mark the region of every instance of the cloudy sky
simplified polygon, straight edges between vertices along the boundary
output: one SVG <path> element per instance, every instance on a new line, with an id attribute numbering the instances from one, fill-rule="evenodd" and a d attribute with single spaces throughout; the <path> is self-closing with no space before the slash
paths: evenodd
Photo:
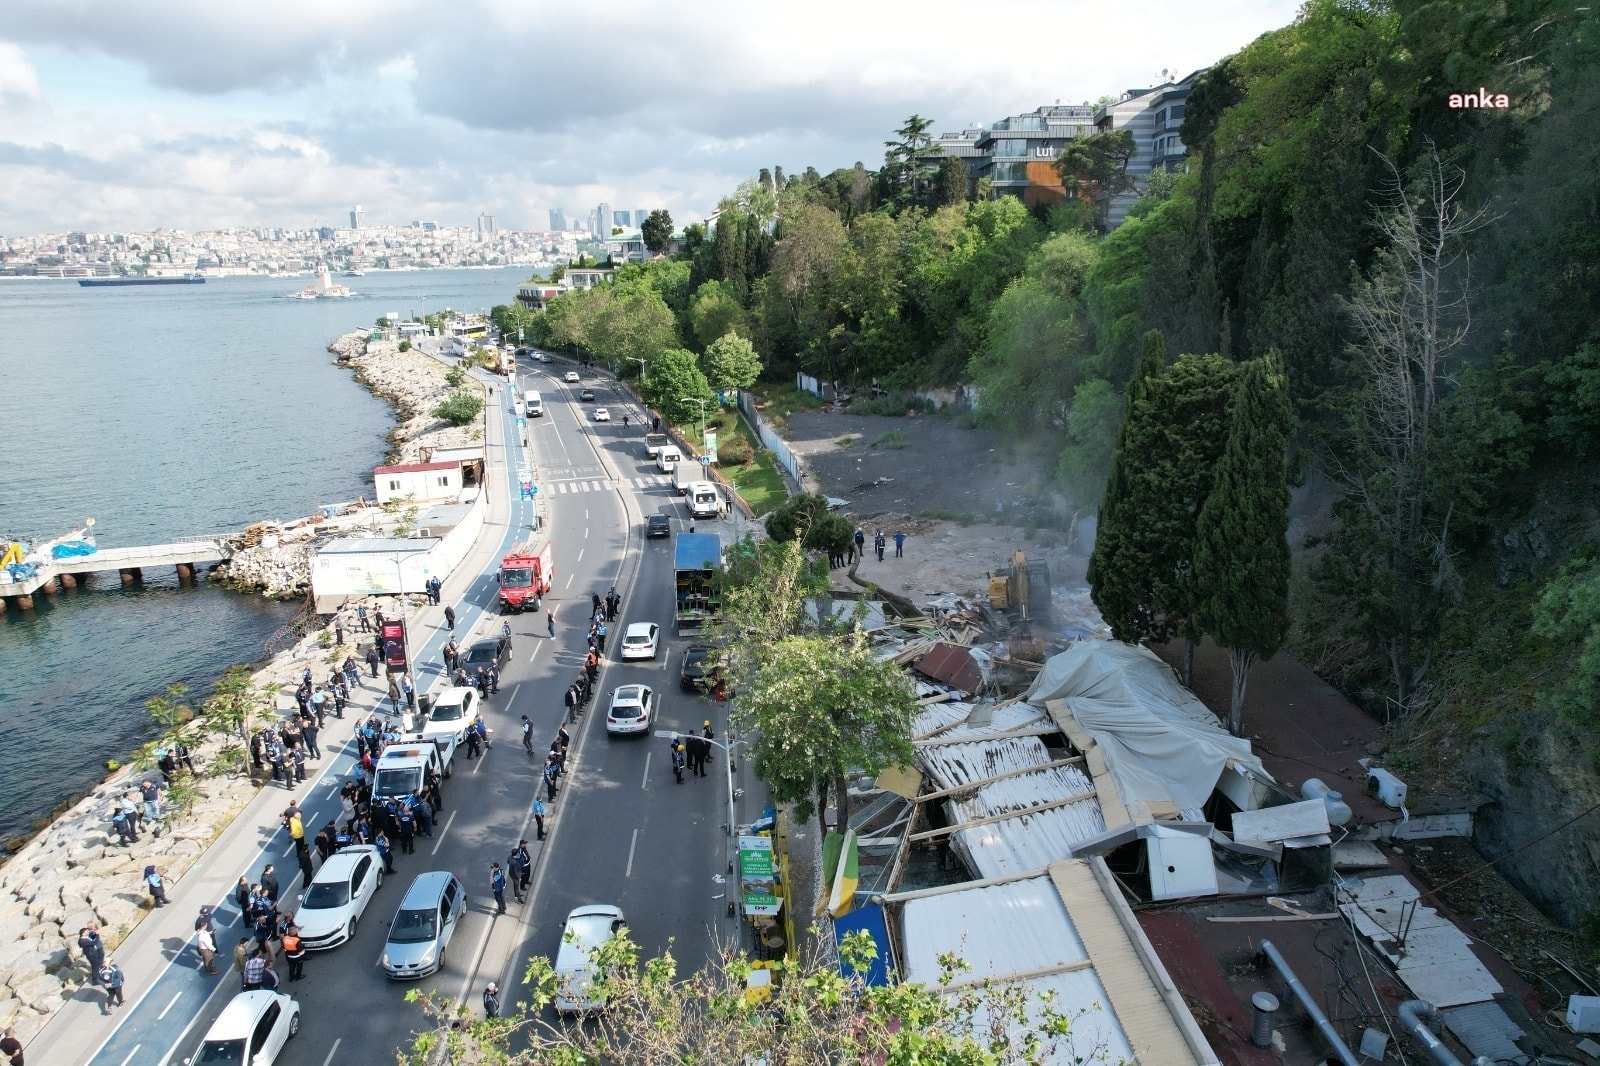
<path id="1" fill-rule="evenodd" d="M 882 162 L 882 142 L 912 112 L 931 117 L 937 133 L 1050 104 L 1090 101 L 1205 66 L 1293 18 L 1299 0 L 817 0 L 780 4 L 727 0 L 608 0 L 603 4 L 494 0 L 159 0 L 6 0 L 0 46 L 0 236 L 52 231 L 342 224 L 352 204 L 363 204 L 369 223 L 403 223 L 418 217 L 464 226 L 488 210 L 502 228 L 544 228 L 550 206 L 581 215 L 602 200 L 619 209 L 667 207 L 680 222 L 703 216 L 741 180 L 774 163 L 789 172 Z"/>

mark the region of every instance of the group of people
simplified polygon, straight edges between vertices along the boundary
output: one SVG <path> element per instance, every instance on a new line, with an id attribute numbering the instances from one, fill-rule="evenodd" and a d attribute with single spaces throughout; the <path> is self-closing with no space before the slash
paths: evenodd
<path id="1" fill-rule="evenodd" d="M 319 741 L 322 721 L 313 711 L 298 711 L 253 734 L 250 747 L 252 762 L 257 772 L 270 773 L 273 781 L 290 790 L 306 780 L 306 765 L 309 760 L 321 760 Z"/>
<path id="2" fill-rule="evenodd" d="M 281 885 L 270 862 L 265 866 L 258 882 L 253 884 L 242 875 L 234 890 L 234 899 L 249 935 L 240 937 L 233 951 L 234 968 L 240 973 L 241 991 L 277 988 L 280 983 L 275 962 L 281 956 L 287 964 L 289 981 L 303 980 L 306 951 L 292 913 L 280 910 Z M 212 907 L 201 907 L 195 926 L 196 946 L 208 975 L 217 973 L 214 963 L 216 953 L 214 921 Z M 291 802 L 291 806 L 298 818 L 298 808 Z"/>
<path id="3" fill-rule="evenodd" d="M 844 552 L 831 552 L 829 562 L 830 569 L 844 568 L 853 565 L 858 554 L 863 560 L 867 557 L 867 535 L 863 527 L 858 527 L 855 531 L 851 542 L 847 544 Z M 884 562 L 888 540 L 893 539 L 895 546 L 895 558 L 902 558 L 904 554 L 904 545 L 907 535 L 902 531 L 893 532 L 892 537 L 886 535 L 881 528 L 876 528 L 872 535 L 873 549 L 879 562 Z"/>
<path id="4" fill-rule="evenodd" d="M 100 986 L 106 994 L 101 1010 L 102 1014 L 108 1014 L 117 1007 L 123 1005 L 123 989 L 125 978 L 121 969 L 107 949 L 100 935 L 98 923 L 92 921 L 80 930 L 78 945 L 87 967 L 89 984 Z M 19 1044 L 13 1061 L 20 1062 L 21 1049 Z"/>
<path id="5" fill-rule="evenodd" d="M 125 791 L 114 804 L 109 815 L 111 823 L 118 836 L 118 842 L 127 845 L 140 841 L 140 829 L 150 832 L 153 836 L 160 836 L 160 820 L 163 814 L 161 793 L 168 783 L 164 781 L 159 784 L 150 779 L 144 779 L 138 788 Z"/>
<path id="6" fill-rule="evenodd" d="M 709 719 L 704 721 L 701 732 L 684 736 L 674 735 L 670 741 L 671 766 L 678 784 L 683 782 L 683 771 L 687 768 L 696 776 L 705 776 L 711 753 L 714 733 Z"/>

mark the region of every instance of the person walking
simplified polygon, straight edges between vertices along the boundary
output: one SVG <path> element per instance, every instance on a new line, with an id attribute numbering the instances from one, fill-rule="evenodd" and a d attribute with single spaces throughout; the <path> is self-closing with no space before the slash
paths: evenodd
<path id="1" fill-rule="evenodd" d="M 100 984 L 106 989 L 106 1001 L 101 1013 L 109 1014 L 111 1010 L 124 1004 L 123 991 L 125 980 L 124 974 L 113 958 L 108 956 L 99 972 Z"/>
<path id="2" fill-rule="evenodd" d="M 365 661 L 368 665 L 370 677 L 375 679 L 378 675 L 378 668 L 380 661 L 380 656 L 375 646 L 370 646 L 365 656 Z"/>
<path id="3" fill-rule="evenodd" d="M 671 752 L 671 765 L 677 783 L 683 783 L 683 772 L 685 764 L 685 756 L 682 742 L 675 739 L 672 743 Z"/>
<path id="4" fill-rule="evenodd" d="M 155 907 L 165 906 L 170 902 L 165 891 L 164 880 L 161 873 L 155 865 L 146 865 L 144 872 L 144 879 Z"/>
<path id="5" fill-rule="evenodd" d="M 206 975 L 216 975 L 218 971 L 215 966 L 215 959 L 217 953 L 214 930 L 204 925 L 199 925 L 195 932 L 195 942 L 196 950 L 202 961 L 203 971 Z"/>
<path id="6" fill-rule="evenodd" d="M 88 966 L 90 983 L 98 983 L 98 975 L 105 962 L 106 954 L 103 942 L 99 935 L 97 922 L 90 922 L 80 930 L 78 945 Z"/>
<path id="7" fill-rule="evenodd" d="M 341 647 L 345 644 L 345 628 L 342 616 L 336 615 L 334 623 L 335 641 L 335 645 Z"/>
<path id="8" fill-rule="evenodd" d="M 527 753 L 531 756 L 534 754 L 532 738 L 532 725 L 527 715 L 521 715 L 521 729 L 523 745 Z"/>
<path id="9" fill-rule="evenodd" d="M 292 982 L 301 980 L 304 975 L 304 964 L 306 949 L 301 939 L 298 926 L 291 924 L 281 937 L 281 946 L 288 965 L 288 980 Z"/>
<path id="10" fill-rule="evenodd" d="M 497 914 L 503 914 L 507 911 L 504 896 L 506 885 L 506 876 L 497 862 L 491 864 L 490 875 L 490 887 L 497 905 Z"/>
<path id="11" fill-rule="evenodd" d="M 456 615 L 454 608 L 450 605 L 446 605 L 444 609 L 444 614 L 449 630 L 453 633 L 455 627 Z"/>
<path id="12" fill-rule="evenodd" d="M 491 981 L 487 984 L 482 997 L 485 1014 L 487 1019 L 495 1019 L 499 1017 L 501 1008 L 499 991 L 496 983 Z"/>
<path id="13" fill-rule="evenodd" d="M 537 829 L 537 839 L 541 841 L 545 839 L 546 833 L 545 820 L 547 812 L 543 802 L 535 796 L 532 806 L 533 815 Z"/>
<path id="14" fill-rule="evenodd" d="M 249 955 L 241 976 L 241 990 L 245 992 L 259 990 L 265 986 L 266 974 L 270 967 L 264 947 L 257 946 Z"/>
<path id="15" fill-rule="evenodd" d="M 893 538 L 895 543 L 895 558 L 903 558 L 903 549 L 906 538 L 906 534 L 902 531 L 898 531 L 893 534 Z"/>
<path id="16" fill-rule="evenodd" d="M 472 722 L 465 731 L 465 739 L 467 750 L 467 759 L 477 759 L 481 754 L 480 738 L 477 729 L 477 722 Z"/>
<path id="17" fill-rule="evenodd" d="M 546 617 L 548 636 L 553 639 L 555 635 L 555 627 L 553 611 L 547 611 Z"/>

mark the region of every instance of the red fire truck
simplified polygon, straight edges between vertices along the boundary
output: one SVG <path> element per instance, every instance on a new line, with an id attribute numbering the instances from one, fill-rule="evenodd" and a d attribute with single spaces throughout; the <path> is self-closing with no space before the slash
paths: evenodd
<path id="1" fill-rule="evenodd" d="M 498 576 L 500 585 L 499 598 L 502 612 L 529 610 L 539 611 L 541 604 L 541 597 L 549 592 L 553 576 L 553 555 L 551 541 L 547 539 L 517 543 L 503 558 Z"/>

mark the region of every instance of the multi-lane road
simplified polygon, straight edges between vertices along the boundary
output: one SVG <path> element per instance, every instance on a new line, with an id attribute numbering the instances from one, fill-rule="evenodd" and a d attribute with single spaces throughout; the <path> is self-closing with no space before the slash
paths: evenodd
<path id="1" fill-rule="evenodd" d="M 694 968 L 740 932 L 725 903 L 727 780 L 717 751 L 709 777 L 674 781 L 664 739 L 608 737 L 604 709 L 619 683 L 652 686 L 660 703 L 655 730 L 690 730 L 710 718 L 719 736 L 725 735 L 725 706 L 678 689 L 678 667 L 686 641 L 672 635 L 671 540 L 644 540 L 643 516 L 658 510 L 674 516 L 674 532 L 687 527 L 686 512 L 670 483 L 644 454 L 641 412 L 607 381 L 561 382 L 568 365 L 529 363 L 520 368 L 517 391 L 498 383 L 485 427 L 491 459 L 490 491 L 506 495 L 481 540 L 491 543 L 467 560 L 480 570 L 456 599 L 458 634 L 487 635 L 499 629 L 494 565 L 506 545 L 527 537 L 535 509 L 515 491 L 517 470 L 531 461 L 540 491 L 540 520 L 554 541 L 555 581 L 545 605 L 555 610 L 556 635 L 549 638 L 542 613 L 510 616 L 514 649 L 486 713 L 496 738 L 492 750 L 474 762 L 459 753 L 433 839 L 418 837 L 415 855 L 401 855 L 347 944 L 308 957 L 305 980 L 282 986 L 299 1000 L 304 1024 L 281 1061 L 312 1064 L 388 1062 L 425 1019 L 403 999 L 410 986 L 388 982 L 377 964 L 389 923 L 410 880 L 425 870 L 451 870 L 468 888 L 468 912 L 450 945 L 443 970 L 419 985 L 479 1010 L 479 995 L 488 980 L 501 984 L 509 1014 L 529 956 L 556 954 L 566 913 L 592 901 L 620 905 L 646 953 L 672 948 L 681 965 Z M 97 1065 L 180 1062 L 193 1053 L 206 1029 L 239 986 L 236 973 L 213 978 L 199 974 L 192 948 L 172 944 L 167 965 L 90 1060 Z M 530 811 L 548 745 L 563 718 L 562 694 L 582 664 L 591 598 L 615 586 L 623 598 L 596 697 L 573 731 L 573 752 L 542 844 L 536 840 Z M 354 757 L 341 728 L 330 728 L 323 738 L 322 776 L 300 791 L 315 826 L 337 813 L 338 788 Z M 218 868 L 224 855 L 206 856 L 196 870 L 222 892 L 243 872 L 254 880 L 267 860 L 293 874 L 293 847 L 274 823 L 262 827 L 246 867 Z M 535 854 L 534 884 L 528 901 L 498 916 L 489 889 L 490 863 L 502 863 L 522 836 Z M 656 661 L 622 663 L 614 655 L 624 626 L 650 620 L 663 628 Z M 425 616 L 411 634 L 422 690 L 437 678 L 444 627 Z M 520 388 L 529 383 L 544 395 L 546 414 L 519 427 L 514 405 Z M 225 958 L 242 932 L 230 902 L 219 911 L 218 941 Z M 535 756 L 524 753 L 518 733 L 522 714 L 534 722 Z M 591 420 L 596 405 L 611 409 L 610 424 Z M 578 400 L 583 386 L 598 391 L 595 403 Z"/>

